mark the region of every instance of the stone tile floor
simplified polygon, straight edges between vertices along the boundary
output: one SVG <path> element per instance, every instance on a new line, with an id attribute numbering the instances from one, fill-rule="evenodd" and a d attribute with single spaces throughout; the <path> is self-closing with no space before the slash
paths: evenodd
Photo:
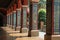
<path id="1" fill-rule="evenodd" d="M 1 28 L 0 29 L 0 40 L 7 40 L 6 34 L 7 35 L 5 31 Z M 39 37 L 43 39 L 44 39 L 44 35 L 47 33 L 44 32 L 39 32 Z"/>
<path id="2" fill-rule="evenodd" d="M 7 39 L 6 34 L 6 33 L 1 27 L 0 30 L 0 40 L 6 40 Z"/>

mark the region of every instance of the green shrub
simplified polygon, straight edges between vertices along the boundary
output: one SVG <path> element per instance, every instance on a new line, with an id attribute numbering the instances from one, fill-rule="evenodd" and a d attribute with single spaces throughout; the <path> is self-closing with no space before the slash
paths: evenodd
<path id="1" fill-rule="evenodd" d="M 43 21 L 45 25 L 46 23 L 46 10 L 45 9 L 41 9 L 37 12 L 39 13 L 38 16 L 38 30 L 40 27 L 40 22 Z"/>
<path id="2" fill-rule="evenodd" d="M 39 12 L 38 17 L 39 21 L 47 22 L 46 21 L 46 14 L 45 10 L 41 9 Z"/>

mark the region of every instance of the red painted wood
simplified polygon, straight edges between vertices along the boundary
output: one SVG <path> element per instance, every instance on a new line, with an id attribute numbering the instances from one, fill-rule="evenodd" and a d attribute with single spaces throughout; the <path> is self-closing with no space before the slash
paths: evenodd
<path id="1" fill-rule="evenodd" d="M 8 9 L 7 11 L 7 16 L 8 14 Z"/>
<path id="2" fill-rule="evenodd" d="M 11 11 L 13 11 L 13 7 L 11 7 Z"/>
<path id="3" fill-rule="evenodd" d="M 54 0 L 52 0 L 52 34 L 54 34 Z"/>
<path id="4" fill-rule="evenodd" d="M 10 17 L 10 24 L 8 25 L 11 25 L 11 9 L 10 7 L 8 11 L 10 11 L 8 13 Z"/>
<path id="5" fill-rule="evenodd" d="M 11 9 L 10 7 L 10 11 L 11 13 Z"/>
<path id="6" fill-rule="evenodd" d="M 9 13 L 9 8 L 8 10 L 8 15 Z"/>
<path id="7" fill-rule="evenodd" d="M 10 13 L 10 7 L 9 9 L 9 15 Z"/>
<path id="8" fill-rule="evenodd" d="M 18 7 L 16 8 L 21 8 L 21 0 L 18 0 L 18 4 L 17 5 Z"/>
<path id="9" fill-rule="evenodd" d="M 10 8 L 10 15 L 11 13 L 11 6 Z"/>
<path id="10" fill-rule="evenodd" d="M 21 7 L 21 24 L 20 33 L 22 33 L 23 23 L 23 9 Z"/>
<path id="11" fill-rule="evenodd" d="M 14 4 L 13 9 L 15 12 L 16 8 L 16 4 Z"/>
<path id="12" fill-rule="evenodd" d="M 12 29 L 13 29 L 14 17 L 13 12 L 12 15 Z M 13 5 L 12 7 L 12 13 L 13 11 Z"/>
<path id="13" fill-rule="evenodd" d="M 23 4 L 25 5 L 28 5 L 28 0 L 23 0 Z"/>
<path id="14" fill-rule="evenodd" d="M 7 12 L 8 11 L 4 8 L 0 8 L 0 12 L 1 12 L 6 14 Z"/>

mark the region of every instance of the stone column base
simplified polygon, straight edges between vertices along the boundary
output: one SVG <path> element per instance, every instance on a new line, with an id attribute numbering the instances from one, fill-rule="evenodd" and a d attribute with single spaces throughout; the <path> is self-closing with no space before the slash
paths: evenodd
<path id="1" fill-rule="evenodd" d="M 28 28 L 22 28 L 22 33 L 28 33 Z"/>
<path id="2" fill-rule="evenodd" d="M 12 28 L 12 25 L 10 25 L 10 28 Z"/>
<path id="3" fill-rule="evenodd" d="M 20 27 L 22 26 L 17 26 L 16 29 L 18 31 L 20 31 Z"/>
<path id="4" fill-rule="evenodd" d="M 44 38 L 44 40 L 51 40 L 51 35 L 45 35 Z"/>
<path id="5" fill-rule="evenodd" d="M 60 35 L 45 35 L 44 40 L 60 40 Z"/>
<path id="6" fill-rule="evenodd" d="M 8 27 L 10 26 L 9 24 Z"/>
<path id="7" fill-rule="evenodd" d="M 7 26 L 10 27 L 10 26 L 11 25 Z"/>
<path id="8" fill-rule="evenodd" d="M 39 36 L 39 30 L 31 30 L 31 37 L 34 37 Z"/>
<path id="9" fill-rule="evenodd" d="M 6 24 L 6 27 L 8 27 L 8 24 Z"/>

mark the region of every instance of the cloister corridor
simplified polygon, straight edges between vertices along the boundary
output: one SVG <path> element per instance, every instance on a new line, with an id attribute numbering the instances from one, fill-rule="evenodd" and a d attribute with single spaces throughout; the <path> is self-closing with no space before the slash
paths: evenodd
<path id="1" fill-rule="evenodd" d="M 0 40 L 60 40 L 60 0 L 0 0 Z"/>

